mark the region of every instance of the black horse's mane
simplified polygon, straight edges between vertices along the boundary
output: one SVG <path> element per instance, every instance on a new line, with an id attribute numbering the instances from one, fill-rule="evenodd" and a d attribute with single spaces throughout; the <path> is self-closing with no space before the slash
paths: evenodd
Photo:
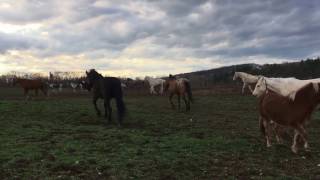
<path id="1" fill-rule="evenodd" d="M 91 69 L 89 72 L 89 74 L 92 74 L 95 79 L 103 77 L 103 76 L 94 69 Z"/>

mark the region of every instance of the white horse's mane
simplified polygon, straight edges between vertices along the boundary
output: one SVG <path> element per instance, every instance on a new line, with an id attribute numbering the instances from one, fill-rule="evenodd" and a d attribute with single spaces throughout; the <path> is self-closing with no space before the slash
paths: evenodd
<path id="1" fill-rule="evenodd" d="M 234 76 L 237 78 L 237 77 L 241 78 L 241 80 L 245 83 L 256 83 L 258 81 L 259 77 L 260 76 L 253 75 L 248 73 L 242 72 L 235 72 Z"/>

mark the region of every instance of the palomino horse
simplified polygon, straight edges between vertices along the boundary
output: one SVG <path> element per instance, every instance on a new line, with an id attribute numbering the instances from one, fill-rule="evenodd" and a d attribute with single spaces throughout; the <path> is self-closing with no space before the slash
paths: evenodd
<path id="1" fill-rule="evenodd" d="M 235 72 L 233 78 L 233 80 L 235 80 L 239 78 L 240 78 L 243 83 L 242 91 L 242 95 L 243 94 L 246 87 L 248 87 L 252 94 L 253 89 L 252 91 L 251 84 L 253 84 L 257 83 L 257 82 L 259 78 L 259 76 L 252 75 L 244 72 Z"/>
<path id="2" fill-rule="evenodd" d="M 150 94 L 157 94 L 157 93 L 154 88 L 156 88 L 154 87 L 160 85 L 160 93 L 162 96 L 163 92 L 163 88 L 165 81 L 165 80 L 158 78 L 154 78 L 147 76 L 145 77 L 145 81 L 147 81 L 149 83 L 150 87 Z"/>
<path id="3" fill-rule="evenodd" d="M 278 94 L 269 89 L 266 90 L 263 94 L 259 96 L 260 127 L 262 132 L 266 138 L 267 146 L 268 147 L 272 146 L 271 145 L 269 134 L 269 126 L 271 121 L 272 121 L 280 125 L 293 128 L 295 132 L 291 149 L 295 154 L 298 151 L 297 144 L 299 136 L 303 140 L 305 149 L 308 149 L 307 134 L 305 128 L 306 123 L 310 118 L 312 113 L 320 102 L 319 87 L 319 83 L 310 83 L 297 90 L 294 102 L 288 98 Z"/>
<path id="4" fill-rule="evenodd" d="M 100 98 L 104 99 L 105 117 L 106 118 L 108 118 L 108 123 L 111 123 L 112 111 L 110 101 L 113 97 L 116 101 L 116 102 L 118 113 L 118 122 L 120 127 L 122 125 L 122 121 L 125 114 L 126 109 L 123 100 L 123 95 L 122 91 L 121 82 L 118 78 L 112 77 L 104 77 L 93 69 L 88 72 L 86 70 L 87 80 L 87 84 L 85 84 L 86 88 L 89 90 L 93 89 L 93 103 L 96 111 L 99 117 L 101 113 L 97 106 L 96 102 Z"/>
<path id="5" fill-rule="evenodd" d="M 251 93 L 255 96 L 259 96 L 264 93 L 267 89 L 269 89 L 280 95 L 287 97 L 288 97 L 292 100 L 296 99 L 295 98 L 295 95 L 297 91 L 306 85 L 310 83 L 320 83 L 320 78 L 314 79 L 305 80 L 301 80 L 294 78 L 274 78 L 260 77 L 257 83 L 253 92 Z"/>
<path id="6" fill-rule="evenodd" d="M 47 87 L 46 83 L 45 83 L 40 80 L 35 80 L 19 78 L 15 78 L 13 81 L 13 85 L 17 84 L 18 83 L 24 90 L 24 96 L 26 97 L 26 101 L 29 98 L 28 93 L 29 90 L 35 90 L 35 94 L 37 97 L 38 93 L 38 90 L 41 90 L 43 94 L 47 96 Z"/>
<path id="7" fill-rule="evenodd" d="M 177 79 L 174 77 L 170 75 L 168 80 L 166 81 L 165 86 L 165 90 L 168 90 L 169 92 L 169 100 L 173 109 L 175 109 L 175 106 L 172 100 L 172 97 L 176 94 L 178 98 L 178 107 L 180 110 L 180 97 L 181 95 L 185 103 L 186 109 L 186 111 L 190 111 L 190 102 L 193 102 L 193 100 L 191 88 L 189 80 L 185 78 L 181 78 Z M 188 98 L 187 100 L 186 95 L 187 93 Z"/>

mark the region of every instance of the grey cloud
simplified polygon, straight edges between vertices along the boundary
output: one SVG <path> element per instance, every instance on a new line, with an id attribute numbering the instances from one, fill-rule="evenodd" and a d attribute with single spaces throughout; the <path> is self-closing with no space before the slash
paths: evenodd
<path id="1" fill-rule="evenodd" d="M 2 54 L 8 51 L 9 50 L 20 50 L 39 49 L 45 49 L 46 47 L 46 43 L 43 41 L 42 40 L 31 37 L 20 35 L 15 35 L 3 33 L 0 33 L 0 53 L 2 53 Z"/>
<path id="2" fill-rule="evenodd" d="M 162 48 L 150 50 L 144 54 L 149 58 L 166 57 L 170 59 L 201 58 L 211 58 L 218 56 L 222 58 L 235 60 L 240 57 L 261 55 L 274 58 L 298 59 L 307 57 L 320 49 L 320 43 L 318 39 L 320 35 L 319 27 L 320 13 L 318 13 L 320 2 L 315 0 L 302 1 L 298 0 L 270 0 L 266 1 L 238 0 L 183 0 L 171 1 L 167 0 L 153 1 L 110 1 L 104 6 L 95 6 L 96 1 L 85 0 L 73 1 L 35 1 L 25 1 L 19 7 L 20 11 L 0 12 L 0 22 L 42 22 L 46 25 L 42 30 L 48 32 L 48 48 L 41 55 L 72 54 L 88 53 L 92 58 L 104 56 L 103 50 L 120 55 L 123 50 L 140 40 L 148 38 L 152 38 L 151 44 L 145 44 L 149 46 L 155 45 Z M 6 42 L 12 42 L 0 46 L 2 51 L 13 48 L 21 49 L 30 47 L 42 49 L 44 46 L 29 40 L 21 40 L 7 37 Z M 125 32 L 112 28 L 118 21 L 125 22 Z M 148 14 L 153 15 L 158 13 L 163 15 L 156 18 L 147 18 Z M 214 46 L 221 43 L 226 43 L 227 45 L 219 47 Z M 100 51 L 96 56 L 92 51 Z M 175 48 L 181 51 L 169 51 Z M 151 12 L 141 12 L 151 10 Z"/>
<path id="3" fill-rule="evenodd" d="M 33 22 L 37 22 L 46 20 L 54 16 L 56 7 L 55 8 L 55 3 L 52 2 L 54 1 L 50 1 L 28 0 L 21 0 L 20 2 L 10 1 L 9 2 L 10 7 L 0 9 L 0 21 L 9 23 L 22 24 Z"/>

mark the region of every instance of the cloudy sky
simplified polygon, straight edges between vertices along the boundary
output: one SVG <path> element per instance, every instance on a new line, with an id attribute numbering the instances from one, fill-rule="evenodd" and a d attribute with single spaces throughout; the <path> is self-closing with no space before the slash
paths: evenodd
<path id="1" fill-rule="evenodd" d="M 83 71 L 87 69 L 94 68 L 108 75 L 134 77 L 138 76 L 151 75 L 155 76 L 209 69 L 228 65 L 246 63 L 260 63 L 258 64 L 292 61 L 320 56 L 320 1 L 316 0 L 64 0 L 0 0 L 0 75 L 10 71 L 33 72 L 66 71 Z"/>

